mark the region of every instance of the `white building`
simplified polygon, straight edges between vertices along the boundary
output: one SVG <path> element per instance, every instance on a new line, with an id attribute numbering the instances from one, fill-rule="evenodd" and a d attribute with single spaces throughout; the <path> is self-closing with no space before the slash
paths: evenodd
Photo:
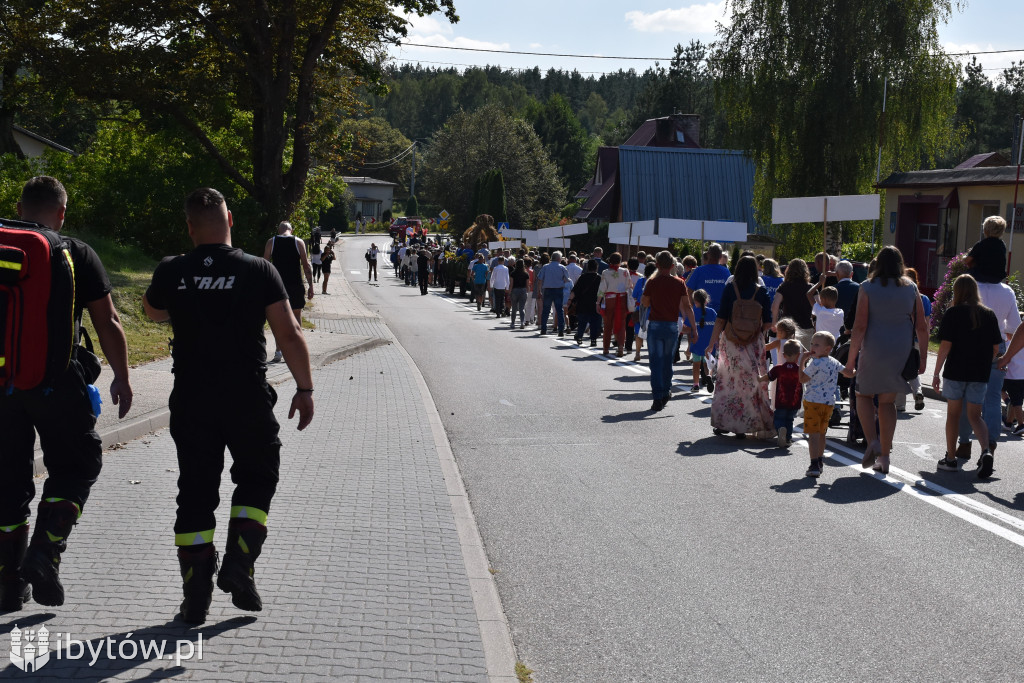
<path id="1" fill-rule="evenodd" d="M 354 200 L 349 207 L 349 220 L 354 220 L 358 214 L 364 219 L 374 218 L 379 222 L 384 211 L 392 210 L 394 199 L 394 189 L 400 186 L 391 182 L 363 176 L 357 177 L 343 177 L 344 182 L 348 185 L 348 189 L 354 195 Z"/>

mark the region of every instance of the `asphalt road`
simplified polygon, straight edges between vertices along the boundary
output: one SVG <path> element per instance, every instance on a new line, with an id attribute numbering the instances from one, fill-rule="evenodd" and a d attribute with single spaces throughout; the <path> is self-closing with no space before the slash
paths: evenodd
<path id="1" fill-rule="evenodd" d="M 381 314 L 420 367 L 436 402 L 464 478 L 521 660 L 534 670 L 536 681 L 747 681 L 954 680 L 1019 681 L 1023 678 L 1024 480 L 1019 439 L 1000 443 L 993 480 L 979 483 L 973 473 L 978 453 L 963 473 L 936 473 L 934 464 L 942 451 L 943 404 L 931 401 L 924 412 L 902 415 L 889 478 L 859 469 L 860 452 L 846 450 L 835 429 L 825 472 L 817 482 L 802 476 L 809 462 L 802 441 L 786 452 L 767 442 L 713 436 L 709 425 L 710 396 L 679 393 L 663 412 L 651 416 L 647 367 L 612 361 L 531 330 L 521 331 L 433 290 L 426 296 L 402 284 L 382 266 L 379 286 L 367 285 L 363 252 L 373 238 L 346 238 L 339 262 L 361 297 Z"/>

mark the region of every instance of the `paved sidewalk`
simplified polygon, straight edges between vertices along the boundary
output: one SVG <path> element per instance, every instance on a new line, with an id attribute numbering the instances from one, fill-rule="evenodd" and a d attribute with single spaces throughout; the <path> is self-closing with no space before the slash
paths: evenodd
<path id="1" fill-rule="evenodd" d="M 266 608 L 256 616 L 233 608 L 229 597 L 217 590 L 208 623 L 193 630 L 171 621 L 180 601 L 180 578 L 171 540 L 177 476 L 174 446 L 166 429 L 125 444 L 106 454 L 104 470 L 64 555 L 62 572 L 68 593 L 66 606 L 50 610 L 31 603 L 20 613 L 0 615 L 0 652 L 6 652 L 6 635 L 16 626 L 35 630 L 44 624 L 60 649 L 37 674 L 25 674 L 12 664 L 0 669 L 0 678 L 108 680 L 163 679 L 227 680 L 422 681 L 514 681 L 514 649 L 462 483 L 433 403 L 414 363 L 375 314 L 360 303 L 339 272 L 331 282 L 332 296 L 315 298 L 311 316 L 319 329 L 306 335 L 312 350 L 325 364 L 314 371 L 317 413 L 311 426 L 301 433 L 286 419 L 292 384 L 284 366 L 272 370 L 281 397 L 275 411 L 282 423 L 282 477 L 269 517 L 270 536 L 256 569 Z M 168 360 L 137 369 L 133 375 L 139 421 L 158 419 L 170 384 Z M 168 644 L 164 659 L 132 655 L 135 645 L 152 640 Z M 223 544 L 231 487 L 227 480 L 222 484 L 217 544 Z M 177 640 L 189 640 L 182 653 L 196 646 L 202 633 L 202 659 L 173 660 Z M 107 439 L 122 440 L 110 405 L 101 427 Z M 70 659 L 79 649 L 74 641 L 86 642 L 84 658 Z"/>

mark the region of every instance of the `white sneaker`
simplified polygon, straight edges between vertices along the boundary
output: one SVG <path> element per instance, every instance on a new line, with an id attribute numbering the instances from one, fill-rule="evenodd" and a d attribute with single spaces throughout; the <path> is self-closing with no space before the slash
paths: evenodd
<path id="1" fill-rule="evenodd" d="M 283 360 L 283 356 L 281 351 L 277 350 L 275 353 L 273 358 L 271 362 L 274 363 L 282 362 Z"/>

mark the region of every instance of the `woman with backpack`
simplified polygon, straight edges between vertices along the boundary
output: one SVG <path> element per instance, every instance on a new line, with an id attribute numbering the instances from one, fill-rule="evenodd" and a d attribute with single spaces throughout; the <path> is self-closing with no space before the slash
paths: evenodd
<path id="1" fill-rule="evenodd" d="M 718 372 L 711 412 L 712 427 L 716 434 L 732 432 L 742 439 L 748 434 L 760 435 L 773 432 L 773 412 L 770 406 L 767 386 L 760 383 L 758 378 L 766 373 L 764 333 L 771 325 L 771 306 L 766 289 L 758 284 L 757 262 L 753 257 L 745 256 L 738 261 L 731 285 L 723 291 L 719 311 L 708 347 L 713 350 L 717 346 Z"/>

